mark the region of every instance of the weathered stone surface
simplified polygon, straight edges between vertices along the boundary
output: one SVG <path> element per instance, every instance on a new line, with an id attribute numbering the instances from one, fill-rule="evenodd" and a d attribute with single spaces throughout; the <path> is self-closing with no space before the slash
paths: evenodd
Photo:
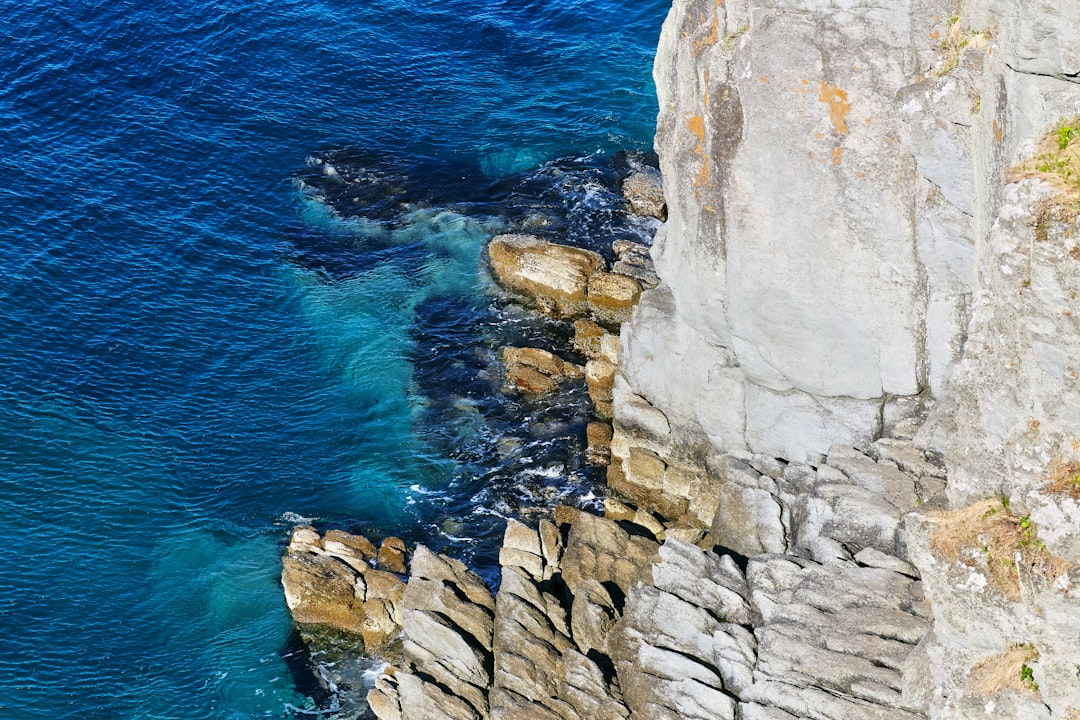
<path id="1" fill-rule="evenodd" d="M 719 623 L 710 613 L 660 589 L 639 584 L 632 587 L 628 595 L 625 613 L 609 639 L 609 647 L 626 703 L 634 717 L 713 718 L 734 719 L 736 702 L 730 694 L 724 692 L 722 679 L 713 664 L 713 635 Z"/>
<path id="2" fill-rule="evenodd" d="M 407 547 L 402 539 L 394 537 L 388 537 L 380 544 L 376 560 L 376 565 L 379 569 L 403 575 L 407 573 Z"/>
<path id="3" fill-rule="evenodd" d="M 556 391 L 564 381 L 579 379 L 584 376 L 581 366 L 565 361 L 549 351 L 537 348 L 504 347 L 499 350 L 499 359 L 506 367 L 506 388 L 532 394 L 542 394 Z"/>
<path id="4" fill-rule="evenodd" d="M 629 709 L 623 704 L 621 692 L 618 687 L 608 682 L 602 671 L 595 662 L 584 655 L 571 649 L 564 652 L 561 659 L 560 668 L 559 698 L 567 703 L 573 710 L 572 718 L 585 718 L 600 720 L 624 720 L 629 717 Z"/>
<path id="5" fill-rule="evenodd" d="M 641 295 L 641 284 L 635 279 L 626 275 L 596 271 L 588 279 L 588 303 L 590 311 L 599 323 L 617 330 L 622 323 L 628 321 Z"/>
<path id="6" fill-rule="evenodd" d="M 728 455 L 720 461 L 717 471 L 721 474 L 719 504 L 712 522 L 711 532 L 717 543 L 748 557 L 762 553 L 783 553 L 787 548 L 786 533 L 782 520 L 782 511 L 780 503 L 772 493 L 759 487 L 760 474 L 750 466 Z"/>
<path id="7" fill-rule="evenodd" d="M 587 425 L 586 432 L 587 443 L 586 462 L 590 465 L 605 467 L 609 464 L 611 457 L 611 441 L 613 433 L 611 424 L 602 422 L 592 422 Z"/>
<path id="8" fill-rule="evenodd" d="M 666 219 L 666 205 L 664 199 L 662 178 L 659 171 L 654 168 L 643 167 L 624 179 L 622 185 L 622 191 L 633 213 L 662 220 Z"/>
<path id="9" fill-rule="evenodd" d="M 758 635 L 758 658 L 753 685 L 740 695 L 741 700 L 776 706 L 798 716 L 829 718 L 917 718 L 925 708 L 911 705 L 903 696 L 903 668 L 930 627 L 927 621 L 912 611 L 914 579 L 886 570 L 859 567 L 845 563 L 824 566 L 801 559 L 764 556 L 750 561 L 747 577 L 754 606 L 760 614 L 762 627 Z"/>
<path id="10" fill-rule="evenodd" d="M 606 655 L 607 637 L 619 614 L 614 602 L 605 587 L 593 578 L 587 578 L 579 586 L 572 603 L 570 620 L 573 639 L 579 651 L 586 654 L 595 650 Z"/>
<path id="11" fill-rule="evenodd" d="M 595 252 L 556 244 L 529 235 L 502 235 L 494 237 L 487 248 L 493 275 L 500 284 L 531 299 L 542 312 L 558 317 L 582 317 L 588 311 L 587 290 L 589 277 L 604 266 L 604 260 Z"/>
<path id="12" fill-rule="evenodd" d="M 639 536 L 632 536 L 614 522 L 585 513 L 580 513 L 571 527 L 562 561 L 563 578 L 570 591 L 576 595 L 580 587 L 588 580 L 593 580 L 602 584 L 613 583 L 625 594 L 633 584 L 640 582 L 651 583 L 651 566 L 657 555 L 659 546 L 655 541 Z"/>
<path id="13" fill-rule="evenodd" d="M 331 629 L 360 636 L 368 647 L 377 648 L 396 636 L 401 630 L 401 603 L 405 584 L 398 576 L 372 569 L 367 560 L 375 558 L 374 545 L 365 538 L 336 530 L 329 531 L 323 538 L 310 526 L 298 526 L 293 531 L 286 555 L 282 560 L 282 582 L 287 606 L 297 624 Z"/>
<path id="14" fill-rule="evenodd" d="M 640 244 L 624 240 L 613 242 L 613 250 L 616 260 L 612 267 L 612 272 L 634 278 L 645 288 L 654 288 L 660 284 L 660 278 L 656 273 L 654 264 L 650 254 L 650 248 Z"/>

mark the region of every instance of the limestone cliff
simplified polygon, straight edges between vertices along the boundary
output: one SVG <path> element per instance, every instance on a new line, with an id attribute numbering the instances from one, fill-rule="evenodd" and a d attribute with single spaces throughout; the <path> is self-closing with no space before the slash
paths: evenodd
<path id="1" fill-rule="evenodd" d="M 1071 141 L 1066 120 L 1080 115 L 1080 5 L 1042 0 L 726 0 L 676 0 L 664 28 L 655 68 L 660 104 L 657 141 L 669 213 L 652 252 L 661 286 L 645 294 L 624 335 L 614 397 L 611 487 L 647 507 L 711 529 L 716 540 L 747 555 L 783 551 L 827 563 L 848 563 L 869 547 L 915 565 L 925 584 L 934 623 L 921 648 L 930 685 L 921 710 L 933 717 L 1080 717 L 1080 504 L 1080 358 L 1078 210 L 1068 157 L 1035 162 L 1040 140 L 1057 128 L 1062 152 Z M 854 447 L 919 479 L 861 483 L 844 447 Z M 1008 682 L 995 687 L 980 680 L 990 666 L 1010 663 Z M 770 461 L 787 464 L 780 483 L 758 481 Z M 818 473 L 814 482 L 793 482 L 795 466 Z M 1006 574 L 995 581 L 993 552 L 1005 555 Z M 921 457 L 893 451 L 912 437 Z M 861 486 L 870 493 L 836 492 L 836 483 Z M 941 461 L 948 476 L 915 467 Z M 964 535 L 951 550 L 942 537 Z M 998 547 L 994 528 L 1011 539 Z M 749 480 L 740 467 L 759 464 Z"/>

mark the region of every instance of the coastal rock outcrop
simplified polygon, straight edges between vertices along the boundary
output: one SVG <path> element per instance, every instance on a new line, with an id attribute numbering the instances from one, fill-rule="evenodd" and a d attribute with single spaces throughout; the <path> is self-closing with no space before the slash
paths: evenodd
<path id="1" fill-rule="evenodd" d="M 494 596 L 454 562 L 425 554 L 397 603 L 404 628 L 404 660 L 369 696 L 379 718 L 625 718 L 758 720 L 1080 718 L 1080 428 L 1080 187 L 1072 177 L 1080 165 L 1080 15 L 1059 4 L 1013 0 L 918 1 L 674 0 L 654 66 L 660 103 L 657 138 L 667 218 L 652 249 L 617 242 L 610 272 L 602 259 L 523 236 L 496 237 L 490 253 L 495 278 L 558 318 L 575 318 L 574 346 L 587 360 L 583 374 L 599 420 L 588 431 L 592 463 L 610 457 L 605 517 L 563 507 L 535 527 L 509 522 L 500 555 L 502 583 Z M 318 613 L 354 618 L 358 569 L 304 533 L 295 543 L 311 556 L 288 566 L 300 589 L 325 576 L 330 599 Z"/>
<path id="2" fill-rule="evenodd" d="M 322 536 L 311 526 L 297 526 L 293 531 L 283 560 L 282 583 L 287 605 L 296 623 L 301 626 L 313 626 L 359 635 L 366 646 L 373 649 L 383 646 L 399 633 L 402 619 L 402 605 L 405 583 L 397 574 L 372 567 L 380 553 L 371 542 L 363 537 L 332 529 Z"/>
<path id="3" fill-rule="evenodd" d="M 500 284 L 532 300 L 541 312 L 561 318 L 583 317 L 588 311 L 587 290 L 590 276 L 604 266 L 603 258 L 596 252 L 550 242 L 531 235 L 510 234 L 497 236 L 488 244 L 488 254 L 493 275 Z"/>

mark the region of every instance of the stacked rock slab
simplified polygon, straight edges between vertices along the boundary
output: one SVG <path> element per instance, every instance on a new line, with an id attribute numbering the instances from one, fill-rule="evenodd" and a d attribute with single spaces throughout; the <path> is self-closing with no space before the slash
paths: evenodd
<path id="1" fill-rule="evenodd" d="M 388 539 L 380 553 L 367 538 L 332 529 L 322 536 L 311 526 L 297 526 L 293 531 L 283 562 L 282 581 L 286 603 L 297 625 L 324 628 L 359 635 L 370 650 L 382 647 L 398 634 L 402 618 L 402 600 L 405 584 L 398 574 L 371 566 L 379 555 L 388 556 L 395 545 L 394 539 Z"/>
<path id="2" fill-rule="evenodd" d="M 369 699 L 379 718 L 491 717 L 553 720 L 653 718 L 662 719 L 810 718 L 914 720 L 925 716 L 930 686 L 922 647 L 929 626 L 928 607 L 913 566 L 873 548 L 861 548 L 853 558 L 824 563 L 791 554 L 761 554 L 742 567 L 720 548 L 708 549 L 670 537 L 661 544 L 646 526 L 564 508 L 534 529 L 513 521 L 508 524 L 500 556 L 502 580 L 492 608 L 489 596 L 460 587 L 461 571 L 417 571 L 428 562 L 418 549 L 405 603 L 418 616 L 405 618 L 407 664 L 379 680 Z M 490 682 L 481 698 L 476 683 L 462 681 L 466 665 L 476 680 L 484 657 L 490 657 Z M 471 641 L 471 650 L 444 632 L 448 626 Z M 452 595 L 431 582 L 437 576 L 458 590 Z M 425 629 L 435 622 L 443 633 Z"/>

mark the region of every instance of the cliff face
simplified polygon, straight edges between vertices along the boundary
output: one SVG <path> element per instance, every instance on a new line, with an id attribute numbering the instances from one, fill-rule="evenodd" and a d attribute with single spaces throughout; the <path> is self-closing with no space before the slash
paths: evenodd
<path id="1" fill-rule="evenodd" d="M 852 562 L 867 546 L 914 565 L 926 588 L 934 624 L 918 650 L 929 681 L 921 704 L 905 685 L 907 707 L 938 717 L 1080 717 L 1080 504 L 1080 320 L 1080 239 L 1068 160 L 1027 161 L 1044 149 L 1039 140 L 1058 127 L 1063 153 L 1071 139 L 1058 122 L 1080 115 L 1080 5 L 1042 0 L 895 0 L 676 0 L 665 24 L 655 67 L 660 106 L 657 139 L 669 215 L 652 251 L 662 285 L 645 294 L 624 334 L 615 392 L 612 487 L 640 504 L 709 529 L 721 544 L 747 554 L 792 553 L 828 564 Z M 848 455 L 853 447 L 914 479 L 861 483 Z M 981 672 L 1010 653 L 1023 656 L 996 695 L 980 685 Z M 1008 578 L 995 582 L 991 516 L 1019 534 L 1003 546 Z M 941 539 L 965 521 L 959 511 L 981 508 L 963 548 L 951 554 Z M 829 490 L 838 484 L 870 490 L 877 500 Z M 875 536 L 865 528 L 887 515 L 897 520 Z"/>

